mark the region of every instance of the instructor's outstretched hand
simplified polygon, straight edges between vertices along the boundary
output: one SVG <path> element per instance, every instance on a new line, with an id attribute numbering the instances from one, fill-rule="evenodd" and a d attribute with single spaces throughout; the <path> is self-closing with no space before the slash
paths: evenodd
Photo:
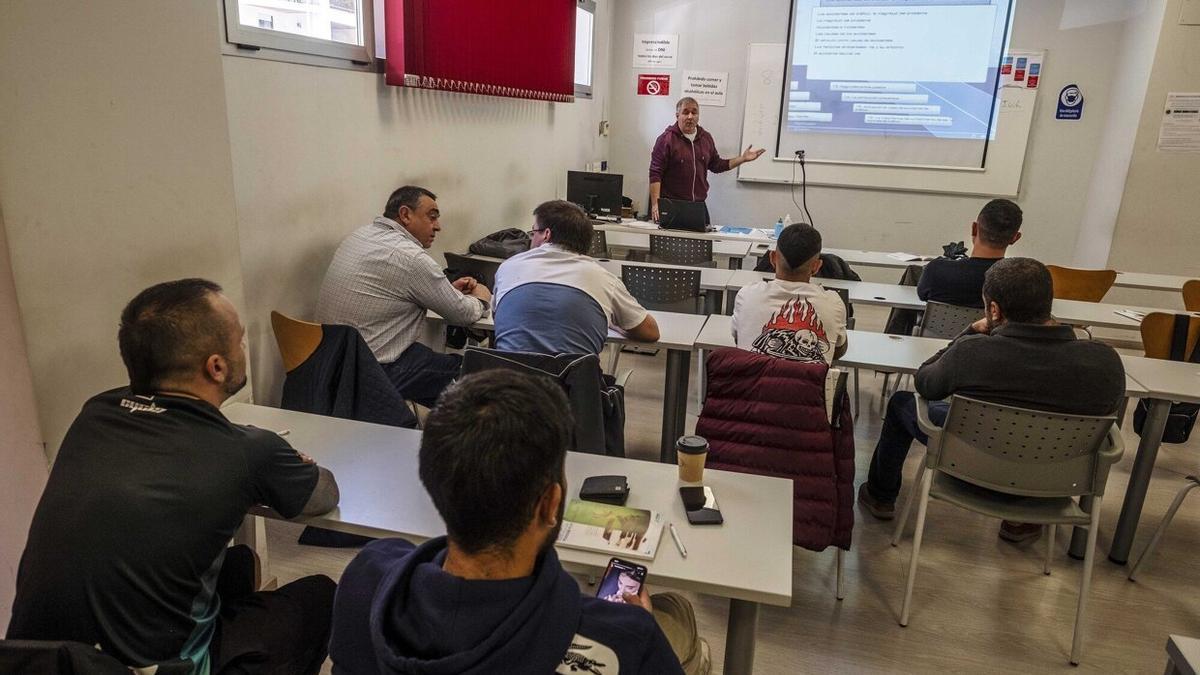
<path id="1" fill-rule="evenodd" d="M 754 150 L 751 145 L 742 153 L 740 157 L 743 163 L 753 161 L 757 159 L 765 152 L 765 148 L 761 148 L 757 150 Z"/>

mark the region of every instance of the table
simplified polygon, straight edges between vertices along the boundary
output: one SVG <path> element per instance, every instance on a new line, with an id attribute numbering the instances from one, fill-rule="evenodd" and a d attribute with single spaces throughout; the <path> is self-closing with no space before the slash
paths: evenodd
<path id="1" fill-rule="evenodd" d="M 1052 315 L 1059 321 L 1070 325 L 1135 330 L 1140 328 L 1140 321 L 1115 313 L 1119 310 L 1130 310 L 1144 314 L 1155 312 L 1177 313 L 1181 310 L 1103 303 L 1095 303 L 1071 300 L 1055 299 L 1052 308 Z M 847 290 L 852 304 L 875 305 L 901 309 L 923 310 L 926 303 L 918 298 L 916 286 L 819 278 L 814 278 L 815 282 L 826 288 L 842 288 Z M 771 274 L 751 271 L 737 271 L 731 276 L 725 302 L 727 314 L 731 314 L 737 290 L 761 280 L 774 278 Z"/>
<path id="2" fill-rule="evenodd" d="M 1167 666 L 1165 671 L 1166 675 L 1195 675 L 1200 667 L 1200 639 L 1186 637 L 1170 634 L 1166 647 L 1168 658 Z"/>
<path id="3" fill-rule="evenodd" d="M 1110 548 L 1109 559 L 1114 563 L 1123 564 L 1127 562 L 1138 524 L 1172 401 L 1200 403 L 1200 364 L 1132 356 L 1121 356 L 1127 375 L 1143 387 L 1149 402 L 1149 408 L 1141 435 L 1117 525 Z"/>
<path id="4" fill-rule="evenodd" d="M 690 354 L 695 348 L 695 341 L 707 318 L 703 315 L 686 314 L 651 310 L 650 314 L 655 318 L 660 330 L 660 339 L 654 343 L 645 343 L 632 340 L 610 329 L 608 339 L 616 343 L 655 346 L 668 350 L 664 382 L 662 431 L 660 453 L 660 461 L 675 464 L 675 442 L 683 434 L 686 423 L 686 409 L 690 372 Z M 472 328 L 487 331 L 494 331 L 494 320 L 490 315 L 472 324 Z M 426 315 L 427 320 L 442 321 L 445 320 L 430 309 Z"/>
<path id="5" fill-rule="evenodd" d="M 716 527 L 689 526 L 678 496 L 678 468 L 657 463 L 569 452 L 565 461 L 569 495 L 574 497 L 585 476 L 624 473 L 631 486 L 629 505 L 660 511 L 677 526 L 690 555 L 683 559 L 665 532 L 654 561 L 647 562 L 652 583 L 731 599 L 724 670 L 730 673 L 752 673 L 759 603 L 790 607 L 792 595 L 792 486 L 789 480 L 706 469 L 705 481 L 717 494 L 727 524 Z M 238 403 L 222 410 L 233 422 L 277 430 L 290 429 L 287 441 L 334 472 L 342 494 L 338 509 L 303 522 L 335 530 L 376 537 L 397 535 L 417 543 L 444 534 L 444 524 L 418 479 L 419 431 Z M 562 548 L 557 550 L 564 567 L 572 572 L 599 575 L 604 571 L 608 555 Z M 263 508 L 258 515 L 274 515 Z"/>
<path id="6" fill-rule="evenodd" d="M 1119 271 L 1113 287 L 1120 287 L 1150 290 L 1158 290 L 1174 292 L 1181 292 L 1185 283 L 1191 279 L 1200 277 L 1193 277 Z"/>

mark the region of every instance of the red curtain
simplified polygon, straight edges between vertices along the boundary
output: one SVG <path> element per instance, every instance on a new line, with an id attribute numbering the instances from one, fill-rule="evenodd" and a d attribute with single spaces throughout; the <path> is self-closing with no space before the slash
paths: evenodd
<path id="1" fill-rule="evenodd" d="M 387 54 L 386 80 L 389 85 L 441 89 L 450 91 L 555 101 L 573 101 L 574 87 L 575 1 L 566 0 L 386 0 L 385 11 Z"/>

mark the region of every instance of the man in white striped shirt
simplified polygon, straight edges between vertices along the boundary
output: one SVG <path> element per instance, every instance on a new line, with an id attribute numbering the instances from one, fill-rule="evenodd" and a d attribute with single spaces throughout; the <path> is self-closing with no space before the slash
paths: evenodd
<path id="1" fill-rule="evenodd" d="M 427 252 L 440 228 L 437 197 L 427 189 L 407 185 L 391 193 L 382 216 L 349 234 L 338 247 L 323 282 L 317 304 L 317 320 L 324 324 L 344 324 L 356 327 L 403 397 L 431 407 L 443 389 L 457 376 L 461 362 L 460 355 L 438 353 L 417 341 L 423 330 L 426 310 L 432 309 L 452 324 L 468 325 L 482 318 L 490 308 L 491 292 L 468 276 L 451 283 L 433 258 Z"/>

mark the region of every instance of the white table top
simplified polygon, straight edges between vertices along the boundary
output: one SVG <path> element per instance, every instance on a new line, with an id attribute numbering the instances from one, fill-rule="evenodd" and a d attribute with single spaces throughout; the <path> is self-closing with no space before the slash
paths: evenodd
<path id="1" fill-rule="evenodd" d="M 1060 321 L 1072 325 L 1137 330 L 1141 321 L 1115 313 L 1119 310 L 1131 310 L 1145 314 L 1152 312 L 1164 312 L 1175 313 L 1180 310 L 1118 304 L 1100 303 L 1055 299 L 1052 310 L 1053 316 Z M 846 288 L 853 304 L 876 305 L 906 309 L 923 310 L 926 304 L 918 298 L 916 287 L 893 284 L 851 281 L 819 278 L 816 282 L 827 288 Z M 743 271 L 735 271 L 730 279 L 729 291 L 734 291 L 763 279 L 771 278 L 770 273 Z"/>
<path id="2" fill-rule="evenodd" d="M 642 228 L 612 224 L 601 226 L 596 224 L 596 228 L 605 231 L 608 245 L 624 248 L 640 250 L 649 250 L 649 234 L 661 234 L 669 236 L 708 235 L 717 233 L 701 233 L 683 232 L 672 230 L 663 230 L 656 228 Z M 752 242 L 730 239 L 733 235 L 726 234 L 719 238 L 710 236 L 692 237 L 713 239 L 713 251 L 714 255 L 742 258 L 748 255 Z M 623 229 L 609 229 L 610 227 Z"/>
<path id="3" fill-rule="evenodd" d="M 1200 364 L 1148 358 L 1137 356 L 1122 356 L 1127 376 L 1132 378 L 1145 389 L 1145 396 L 1180 402 L 1200 403 Z"/>
<path id="4" fill-rule="evenodd" d="M 1133 272 L 1126 272 L 1118 271 L 1114 286 L 1119 287 L 1180 292 L 1187 281 L 1196 278 L 1200 278 L 1200 273 L 1193 277 Z"/>
<path id="5" fill-rule="evenodd" d="M 1200 639 L 1192 638 L 1170 634 L 1166 648 L 1170 657 L 1174 670 L 1168 669 L 1167 673 L 1179 673 L 1183 675 L 1194 675 L 1200 667 Z"/>
<path id="6" fill-rule="evenodd" d="M 891 372 L 912 373 L 950 341 L 944 339 L 891 335 L 867 331 L 849 330 L 847 334 L 847 352 L 835 364 L 846 367 L 874 369 Z M 712 315 L 695 342 L 698 349 L 712 349 L 736 346 L 731 335 L 732 316 Z M 1150 391 L 1133 377 L 1129 370 L 1130 361 L 1148 361 L 1141 357 L 1121 357 L 1126 364 L 1126 395 L 1133 397 L 1147 396 Z M 1157 372 L 1156 364 L 1146 364 L 1146 373 Z M 1196 380 L 1195 389 L 1200 393 L 1200 379 Z M 1194 369 L 1200 378 L 1200 366 L 1195 365 Z"/>
<path id="7" fill-rule="evenodd" d="M 721 526 L 693 526 L 688 524 L 678 494 L 677 467 L 671 465 L 571 452 L 567 458 L 568 497 L 575 498 L 585 476 L 624 473 L 631 487 L 628 505 L 660 511 L 677 528 L 690 557 L 682 558 L 666 530 L 653 561 L 647 563 L 650 584 L 782 606 L 792 604 L 792 485 L 788 480 L 706 469 L 705 484 L 713 487 L 726 523 Z M 418 479 L 418 451 L 421 433 L 417 431 L 239 403 L 222 410 L 231 421 L 276 430 L 289 429 L 288 442 L 334 472 L 341 490 L 341 504 L 334 511 L 306 522 L 337 530 L 372 536 L 400 536 L 418 542 L 444 534 L 444 524 Z M 575 572 L 598 573 L 605 568 L 609 555 L 561 548 L 557 551 L 565 567 Z"/>
<path id="8" fill-rule="evenodd" d="M 660 330 L 660 339 L 654 343 L 646 343 L 632 340 L 610 328 L 607 340 L 624 344 L 640 344 L 675 350 L 693 351 L 696 339 L 708 316 L 651 310 L 650 314 L 655 318 Z M 494 317 L 490 314 L 471 325 L 473 328 L 486 331 L 494 331 Z M 432 310 L 427 310 L 426 320 L 445 321 L 442 317 Z"/>

